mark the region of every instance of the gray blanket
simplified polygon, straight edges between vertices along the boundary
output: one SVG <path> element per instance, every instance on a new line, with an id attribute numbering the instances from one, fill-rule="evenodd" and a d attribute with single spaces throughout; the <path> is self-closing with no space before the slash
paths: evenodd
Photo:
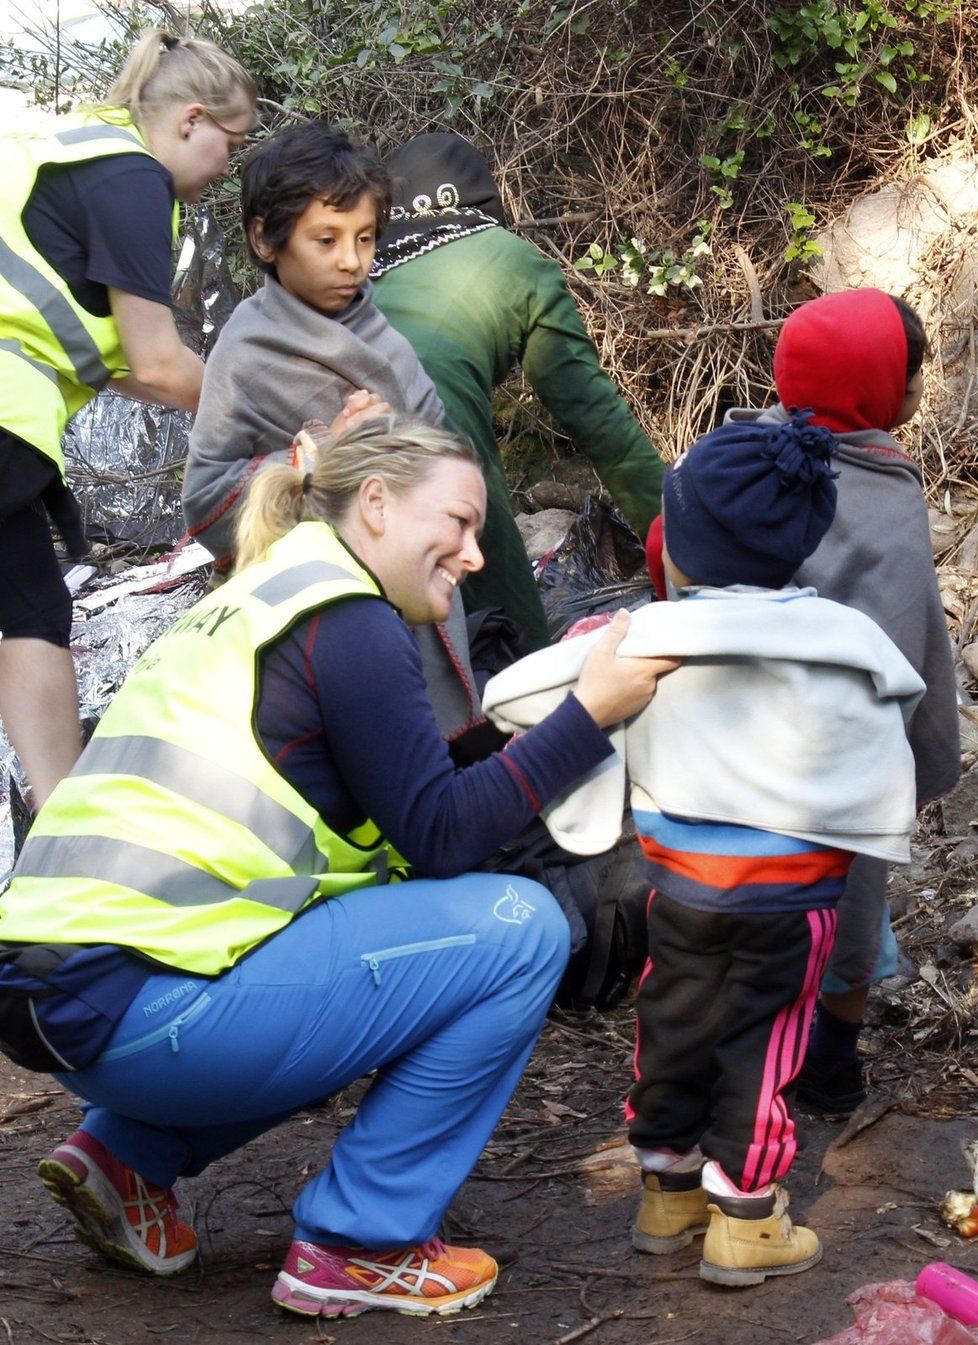
<path id="1" fill-rule="evenodd" d="M 362 388 L 380 395 L 394 410 L 411 412 L 440 425 L 445 414 L 434 387 L 407 341 L 389 325 L 370 298 L 370 282 L 348 308 L 334 317 L 324 315 L 290 294 L 271 276 L 262 289 L 237 307 L 220 335 L 207 362 L 198 414 L 192 431 L 183 489 L 183 508 L 192 534 L 220 561 L 232 552 L 234 509 L 256 459 L 278 461 L 291 459 L 291 440 L 306 419 L 334 420 L 349 394 Z"/>
<path id="2" fill-rule="evenodd" d="M 821 596 L 861 611 L 876 621 L 926 683 L 926 692 L 906 726 L 915 761 L 918 806 L 950 790 L 960 774 L 960 734 L 951 645 L 935 572 L 921 472 L 890 435 L 874 430 L 837 435 L 840 447 L 832 466 L 839 472 L 837 509 L 834 521 L 819 547 L 800 569 L 793 582 L 815 588 Z M 784 420 L 787 413 L 779 406 L 764 411 L 740 410 L 729 411 L 726 419 Z"/>
<path id="3" fill-rule="evenodd" d="M 445 412 L 432 384 L 408 342 L 389 325 L 370 298 L 371 284 L 367 281 L 357 299 L 341 313 L 330 318 L 300 301 L 269 276 L 263 289 L 239 305 L 222 331 L 207 362 L 199 410 L 192 431 L 183 489 L 183 507 L 191 532 L 220 561 L 232 557 L 234 512 L 254 468 L 265 462 L 292 460 L 291 440 L 304 421 L 316 418 L 329 424 L 341 410 L 348 395 L 361 388 L 379 394 L 395 410 L 413 413 L 434 424 L 442 424 Z M 482 720 L 469 659 L 460 594 L 456 593 L 449 623 L 416 629 L 430 695 L 443 736 L 451 739 Z"/>

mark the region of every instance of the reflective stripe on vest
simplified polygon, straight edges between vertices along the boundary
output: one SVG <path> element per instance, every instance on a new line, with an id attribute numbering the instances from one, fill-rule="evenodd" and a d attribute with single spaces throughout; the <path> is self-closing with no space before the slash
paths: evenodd
<path id="1" fill-rule="evenodd" d="M 240 777 L 220 764 L 180 746 L 147 736 L 124 735 L 117 737 L 94 737 L 71 772 L 72 776 L 111 775 L 142 776 L 202 806 L 218 812 L 249 830 L 273 851 L 287 859 L 293 867 L 311 872 L 328 868 L 328 857 L 320 852 L 307 826 L 298 818 L 271 798 L 260 794 Z"/>
<path id="2" fill-rule="evenodd" d="M 8 338 L 0 339 L 0 350 L 7 351 L 23 360 L 47 378 L 57 386 L 58 382 L 58 376 L 54 369 L 40 361 L 34 359 L 25 352 L 17 342 Z"/>
<path id="3" fill-rule="evenodd" d="M 318 583 L 353 579 L 349 571 L 322 561 L 310 561 L 294 567 L 264 582 L 252 591 L 252 597 L 272 607 L 281 605 L 293 599 L 304 589 Z"/>
<path id="4" fill-rule="evenodd" d="M 109 378 L 111 373 L 103 361 L 97 345 L 84 326 L 64 294 L 24 258 L 18 255 L 0 239 L 0 277 L 21 294 L 41 315 L 69 358 L 78 381 L 97 392 Z"/>
<path id="5" fill-rule="evenodd" d="M 102 140 L 118 139 L 127 141 L 145 151 L 146 147 L 138 135 L 122 126 L 100 123 L 98 127 L 85 126 L 55 133 L 54 138 L 66 146 L 84 143 L 92 143 Z"/>
<path id="6" fill-rule="evenodd" d="M 218 974 L 269 937 L 313 901 L 404 875 L 404 863 L 368 819 L 347 834 L 335 833 L 267 757 L 253 730 L 260 652 L 309 615 L 349 596 L 380 597 L 376 583 L 324 523 L 302 523 L 270 548 L 267 556 L 200 601 L 143 655 L 111 705 L 71 774 L 61 781 L 37 817 L 6 893 L 0 899 L 0 940 L 21 943 L 124 944 L 166 965 L 204 974 Z"/>
<path id="7" fill-rule="evenodd" d="M 74 877 L 92 879 L 133 889 L 172 906 L 204 906 L 244 898 L 292 913 L 298 911 L 319 887 L 317 878 L 310 876 L 256 879 L 239 890 L 218 879 L 210 878 L 194 866 L 140 845 L 104 837 L 42 837 L 26 841 L 22 853 L 23 867 L 33 878 L 59 877 L 68 869 Z"/>

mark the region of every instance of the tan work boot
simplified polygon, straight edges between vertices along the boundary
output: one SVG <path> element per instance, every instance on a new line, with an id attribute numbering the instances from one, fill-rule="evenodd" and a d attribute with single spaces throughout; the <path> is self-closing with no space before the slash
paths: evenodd
<path id="1" fill-rule="evenodd" d="M 632 1231 L 632 1244 L 638 1250 L 654 1254 L 670 1253 L 690 1244 L 694 1236 L 705 1232 L 708 1226 L 707 1193 L 702 1189 L 699 1170 L 686 1173 L 658 1173 L 648 1172 L 643 1174 L 643 1198 Z"/>
<path id="2" fill-rule="evenodd" d="M 700 1265 L 700 1277 L 709 1282 L 732 1287 L 741 1287 L 759 1284 L 768 1276 L 794 1274 L 807 1270 L 821 1260 L 822 1248 L 816 1233 L 807 1228 L 794 1226 L 787 1212 L 788 1194 L 776 1185 L 769 1197 L 727 1197 L 711 1196 L 707 1208 L 711 1216 Z"/>

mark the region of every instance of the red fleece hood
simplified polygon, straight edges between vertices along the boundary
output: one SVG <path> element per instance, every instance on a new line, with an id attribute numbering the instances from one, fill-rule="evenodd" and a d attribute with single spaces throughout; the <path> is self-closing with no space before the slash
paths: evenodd
<path id="1" fill-rule="evenodd" d="M 890 430 L 898 418 L 906 391 L 907 343 L 900 312 L 890 296 L 877 289 L 856 289 L 823 296 L 802 305 L 789 316 L 780 334 L 774 354 L 774 376 L 779 399 L 786 408 L 813 409 L 813 422 L 838 433 L 870 429 Z"/>

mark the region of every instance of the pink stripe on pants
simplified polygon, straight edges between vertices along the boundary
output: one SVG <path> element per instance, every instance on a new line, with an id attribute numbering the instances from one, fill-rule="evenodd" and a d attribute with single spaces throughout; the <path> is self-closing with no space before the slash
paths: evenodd
<path id="1" fill-rule="evenodd" d="M 748 1151 L 742 1179 L 742 1190 L 756 1190 L 781 1177 L 789 1170 L 797 1149 L 792 1122 L 782 1092 L 798 1074 L 802 1065 L 819 988 L 835 939 L 837 916 L 834 910 L 822 909 L 808 912 L 811 946 L 802 990 L 797 999 L 779 1012 L 774 1021 L 767 1049 L 752 1143 Z"/>

